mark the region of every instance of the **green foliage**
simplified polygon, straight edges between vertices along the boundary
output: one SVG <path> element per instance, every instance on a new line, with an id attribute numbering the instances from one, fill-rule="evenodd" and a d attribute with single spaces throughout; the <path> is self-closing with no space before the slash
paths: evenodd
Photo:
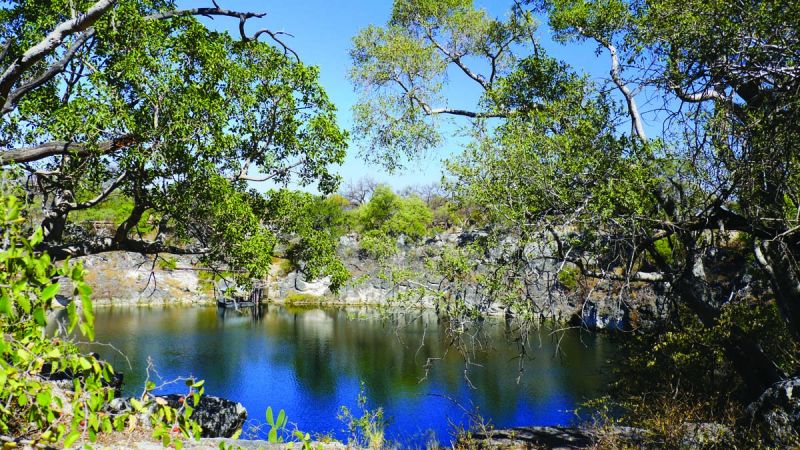
<path id="1" fill-rule="evenodd" d="M 177 267 L 178 262 L 177 258 L 171 257 L 158 257 L 158 267 L 163 270 L 174 271 Z"/>
<path id="2" fill-rule="evenodd" d="M 47 253 L 39 253 L 35 249 L 44 237 L 40 227 L 29 236 L 25 236 L 22 226 L 25 222 L 22 214 L 24 206 L 13 193 L 8 191 L 8 182 L 3 179 L 0 201 L 0 229 L 3 245 L 0 257 L 0 394 L 0 434 L 44 445 L 60 445 L 70 447 L 79 440 L 95 442 L 100 434 L 135 427 L 137 418 L 129 414 L 109 415 L 105 407 L 114 397 L 114 388 L 109 385 L 115 372 L 111 365 L 83 353 L 71 342 L 57 337 L 51 338 L 45 332 L 46 318 L 53 308 L 53 302 L 65 281 L 72 285 L 71 300 L 67 307 L 67 332 L 71 333 L 77 329 L 86 337 L 94 339 L 94 318 L 90 287 L 84 281 L 85 272 L 81 264 L 67 261 L 59 265 L 54 264 Z M 189 419 L 191 408 L 187 405 L 176 411 L 163 405 L 157 399 L 146 402 L 135 401 L 136 411 L 143 411 L 155 402 L 155 412 L 150 416 L 155 435 L 166 445 L 173 443 L 180 447 L 180 441 L 173 430 L 177 427 L 183 437 L 199 436 L 199 426 Z M 69 392 L 47 380 L 48 376 L 57 373 L 71 373 L 72 385 Z M 192 382 L 190 388 L 198 388 L 203 384 Z M 200 393 L 193 392 L 196 404 Z"/>
<path id="3" fill-rule="evenodd" d="M 199 404 L 200 398 L 204 391 L 204 380 L 197 381 L 193 379 L 186 379 L 185 384 L 188 389 L 187 393 L 179 398 L 178 407 L 173 407 L 163 398 L 152 395 L 151 391 L 155 388 L 155 384 L 148 380 L 142 395 L 139 399 L 131 398 L 131 405 L 135 412 L 149 416 L 152 429 L 152 437 L 160 442 L 164 448 L 173 447 L 179 450 L 183 447 L 183 439 L 200 439 L 202 430 L 199 424 L 191 419 L 195 404 Z M 137 423 L 132 418 L 132 424 Z"/>
<path id="4" fill-rule="evenodd" d="M 377 236 L 377 232 L 393 237 L 403 236 L 412 241 L 417 241 L 431 234 L 433 218 L 433 213 L 424 201 L 415 196 L 404 198 L 396 195 L 388 186 L 382 185 L 376 188 L 369 202 L 356 210 L 356 220 L 358 228 L 366 235 Z"/>
<path id="5" fill-rule="evenodd" d="M 59 266 L 54 265 L 47 254 L 37 254 L 33 248 L 42 241 L 42 231 L 39 227 L 30 237 L 23 235 L 21 211 L 24 205 L 14 196 L 4 191 L 0 200 L 0 227 L 3 243 L 0 261 L 0 351 L 0 433 L 17 438 L 28 438 L 45 443 L 63 442 L 67 445 L 84 435 L 94 442 L 98 432 L 109 431 L 120 423 L 112 423 L 111 419 L 100 414 L 102 407 L 114 391 L 103 386 L 103 381 L 110 381 L 114 369 L 92 357 L 81 355 L 73 344 L 45 337 L 46 316 L 61 285 L 54 280 L 62 277 L 73 284 L 72 301 L 67 309 L 69 331 L 78 328 L 90 338 L 93 334 L 93 315 L 90 297 L 91 288 L 83 282 L 84 272 L 81 265 L 65 263 Z M 75 372 L 75 395 L 70 397 L 59 395 L 51 384 L 38 377 L 59 370 Z"/>
<path id="6" fill-rule="evenodd" d="M 285 302 L 287 305 L 298 304 L 319 304 L 323 299 L 322 297 L 315 295 L 311 294 L 301 293 L 294 292 L 289 294 L 285 298 Z"/>
<path id="7" fill-rule="evenodd" d="M 362 234 L 359 241 L 359 249 L 374 259 L 381 261 L 386 259 L 394 255 L 398 252 L 397 243 L 397 239 L 387 234 L 381 230 L 371 230 Z"/>
<path id="8" fill-rule="evenodd" d="M 323 193 L 334 191 L 339 178 L 328 170 L 330 164 L 343 161 L 348 135 L 336 125 L 335 108 L 317 81 L 320 73 L 262 39 L 245 39 L 208 28 L 192 14 L 177 13 L 174 1 L 146 0 L 120 0 L 92 24 L 91 46 L 75 42 L 81 33 L 66 36 L 63 43 L 23 73 L 9 88 L 24 94 L 13 100 L 0 92 L 0 102 L 11 108 L 3 111 L 0 132 L 8 150 L 22 150 L 44 143 L 68 142 L 73 146 L 68 159 L 61 156 L 39 157 L 32 162 L 42 174 L 38 184 L 47 218 L 43 245 L 53 249 L 52 257 L 67 257 L 55 249 L 74 240 L 81 252 L 90 253 L 122 249 L 153 254 L 174 251 L 203 253 L 207 263 L 222 261 L 259 278 L 265 273 L 278 230 L 261 227 L 261 211 L 254 211 L 259 193 L 250 192 L 246 179 L 262 177 L 283 186 L 291 182 L 301 186 L 315 185 Z M 59 0 L 47 3 L 25 0 L 10 3 L 0 14 L 2 40 L 11 44 L 0 60 L 5 68 L 59 25 L 84 12 L 96 2 Z M 63 233 L 64 223 L 105 220 L 121 225 L 110 241 L 85 241 L 86 237 Z M 29 92 L 21 88 L 56 64 L 71 48 L 75 57 Z M 343 276 L 339 270 L 334 278 L 339 282 Z"/>
<path id="9" fill-rule="evenodd" d="M 470 77 L 487 91 L 482 100 L 488 114 L 505 112 L 507 106 L 494 100 L 491 84 L 499 73 L 505 72 L 514 63 L 514 57 L 508 50 L 510 44 L 524 48 L 530 45 L 529 37 L 536 27 L 532 15 L 518 8 L 504 19 L 494 19 L 484 10 L 475 8 L 472 1 L 399 0 L 395 2 L 390 20 L 385 27 L 370 26 L 364 29 L 354 38 L 351 53 L 353 64 L 350 76 L 360 93 L 359 101 L 354 108 L 355 132 L 369 150 L 364 156 L 391 169 L 402 166 L 405 158 L 417 156 L 440 145 L 443 137 L 436 116 L 447 110 L 447 99 L 441 94 L 448 79 L 448 64 L 475 58 L 492 57 L 491 74 L 470 72 Z"/>
<path id="10" fill-rule="evenodd" d="M 569 291 L 573 291 L 579 287 L 579 281 L 580 271 L 577 267 L 573 266 L 565 266 L 558 272 L 557 277 L 559 283 Z"/>
<path id="11" fill-rule="evenodd" d="M 125 195 L 118 192 L 114 192 L 106 199 L 96 207 L 88 209 L 76 211 L 71 214 L 71 219 L 77 223 L 99 221 L 106 222 L 112 222 L 117 225 L 121 224 L 130 214 L 133 209 L 133 200 Z"/>
<path id="12" fill-rule="evenodd" d="M 285 256 L 311 280 L 326 275 L 331 277 L 331 290 L 335 291 L 351 277 L 336 253 L 339 239 L 346 229 L 347 219 L 341 205 L 341 199 L 334 197 L 328 198 L 316 196 L 307 193 L 285 190 L 269 191 L 261 207 L 261 216 L 268 227 L 280 230 L 288 244 Z"/>
<path id="13" fill-rule="evenodd" d="M 288 420 L 283 409 L 280 410 L 276 420 L 274 417 L 273 412 L 271 407 L 268 407 L 266 411 L 266 421 L 270 428 L 268 435 L 268 439 L 270 443 L 279 443 L 283 442 L 283 434 Z"/>
<path id="14" fill-rule="evenodd" d="M 358 405 L 361 415 L 356 417 L 350 409 L 345 406 L 341 407 L 338 417 L 347 427 L 349 435 L 349 444 L 364 448 L 379 449 L 385 446 L 384 432 L 388 422 L 384 415 L 383 410 L 380 406 L 376 409 L 369 409 L 365 386 L 362 381 L 358 397 Z"/>

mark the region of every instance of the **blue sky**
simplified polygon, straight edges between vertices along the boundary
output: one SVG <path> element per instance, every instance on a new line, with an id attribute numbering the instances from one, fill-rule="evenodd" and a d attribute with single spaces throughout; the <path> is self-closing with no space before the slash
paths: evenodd
<path id="1" fill-rule="evenodd" d="M 382 25 L 389 19 L 392 6 L 392 0 L 270 0 L 218 0 L 222 8 L 268 13 L 266 17 L 250 24 L 250 32 L 262 27 L 293 34 L 285 40 L 300 56 L 304 63 L 319 66 L 322 85 L 338 109 L 339 125 L 348 130 L 352 127 L 352 107 L 358 98 L 347 77 L 350 64 L 349 52 L 352 37 L 369 24 Z M 435 182 L 441 180 L 441 159 L 458 152 L 463 141 L 449 138 L 441 148 L 417 161 L 411 162 L 404 171 L 391 175 L 381 168 L 364 162 L 358 156 L 358 149 L 352 142 L 345 163 L 336 170 L 346 182 L 368 176 L 378 181 L 387 183 L 397 189 L 407 186 Z M 546 24 L 542 24 L 539 33 L 541 43 L 549 53 L 585 70 L 594 77 L 606 77 L 609 65 L 607 54 L 595 55 L 593 44 L 565 46 L 552 42 Z M 459 97 L 462 92 L 474 95 L 473 82 L 453 76 L 447 93 L 452 97 Z M 503 16 L 512 2 L 476 0 L 476 4 L 496 16 Z M 212 21 L 203 20 L 214 28 L 229 29 L 235 34 L 238 21 L 234 19 L 218 18 Z M 180 7 L 211 6 L 211 1 L 179 0 Z"/>

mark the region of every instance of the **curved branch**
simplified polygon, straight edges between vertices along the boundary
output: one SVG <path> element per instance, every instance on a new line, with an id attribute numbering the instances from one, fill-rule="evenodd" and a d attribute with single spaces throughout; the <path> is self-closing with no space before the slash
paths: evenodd
<path id="1" fill-rule="evenodd" d="M 443 114 L 461 116 L 473 118 L 508 118 L 508 113 L 492 112 L 476 112 L 467 110 L 446 108 L 440 108 L 432 109 L 428 107 L 425 110 L 426 114 L 433 115 Z"/>
<path id="2" fill-rule="evenodd" d="M 270 30 L 265 28 L 258 31 L 253 36 L 250 40 L 256 40 L 263 34 L 269 35 L 272 40 L 276 42 L 282 47 L 284 51 L 284 55 L 291 53 L 295 58 L 297 62 L 300 62 L 300 58 L 297 52 L 290 47 L 279 38 L 277 36 L 281 35 L 285 35 L 291 37 L 295 37 L 291 34 L 286 32 L 274 32 Z"/>
<path id="3" fill-rule="evenodd" d="M 712 100 L 716 100 L 723 101 L 728 99 L 721 93 L 713 88 L 709 88 L 701 92 L 693 93 L 689 93 L 685 91 L 680 87 L 676 85 L 677 86 L 672 86 L 672 90 L 680 100 L 692 103 L 697 103 Z"/>
<path id="4" fill-rule="evenodd" d="M 200 255 L 208 253 L 210 249 L 203 247 L 180 247 L 157 242 L 127 239 L 123 241 L 119 241 L 112 238 L 100 238 L 76 243 L 56 245 L 40 245 L 37 250 L 48 253 L 55 262 L 65 259 L 115 251 L 125 251 L 143 254 L 150 254 L 165 253 L 179 255 Z"/>
<path id="5" fill-rule="evenodd" d="M 98 204 L 106 199 L 112 192 L 118 188 L 127 175 L 127 171 L 123 171 L 121 175 L 106 189 L 99 195 L 93 199 L 86 202 L 79 203 L 71 206 L 70 210 L 78 210 L 87 209 L 92 207 Z"/>
<path id="6" fill-rule="evenodd" d="M 430 29 L 426 29 L 425 31 L 428 38 L 434 45 L 438 49 L 462 70 L 463 73 L 476 82 L 485 90 L 491 89 L 491 85 L 486 80 L 483 76 L 474 72 L 461 60 L 461 56 L 451 52 L 442 46 L 434 37 Z"/>
<path id="7" fill-rule="evenodd" d="M 243 12 L 224 9 L 217 7 L 204 7 L 200 8 L 192 8 L 169 11 L 150 15 L 145 17 L 147 19 L 157 20 L 166 19 L 174 17 L 191 16 L 199 15 L 208 17 L 219 16 L 227 16 L 246 20 L 250 18 L 260 18 L 265 17 L 266 13 Z"/>
<path id="8" fill-rule="evenodd" d="M 12 88 L 19 80 L 27 70 L 53 52 L 68 36 L 88 29 L 104 14 L 116 4 L 117 0 L 99 0 L 85 13 L 75 18 L 61 23 L 40 42 L 27 50 L 12 62 L 0 77 L 0 98 L 5 102 Z"/>
<path id="9" fill-rule="evenodd" d="M 647 138 L 644 129 L 643 121 L 637 105 L 632 91 L 625 83 L 622 79 L 620 74 L 621 70 L 617 50 L 610 42 L 597 38 L 595 39 L 609 50 L 612 62 L 612 67 L 610 71 L 610 75 L 613 81 L 624 97 L 626 101 L 628 110 L 632 124 L 632 134 L 638 137 L 641 141 L 646 142 Z"/>
<path id="10" fill-rule="evenodd" d="M 15 107 L 20 98 L 32 90 L 43 85 L 57 75 L 63 72 L 67 65 L 72 59 L 80 48 L 85 44 L 94 33 L 94 29 L 90 29 L 83 32 L 75 41 L 62 58 L 52 65 L 40 76 L 9 93 L 0 113 L 0 117 L 12 111 Z"/>

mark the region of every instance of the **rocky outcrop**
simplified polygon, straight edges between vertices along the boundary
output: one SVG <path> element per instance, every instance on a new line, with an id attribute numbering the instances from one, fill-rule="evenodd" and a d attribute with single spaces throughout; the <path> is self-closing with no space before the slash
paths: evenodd
<path id="1" fill-rule="evenodd" d="M 461 437 L 461 443 L 468 447 L 487 448 L 532 448 L 555 449 L 616 448 L 650 448 L 654 449 L 675 447 L 689 449 L 714 448 L 732 448 L 734 443 L 732 431 L 723 425 L 708 423 L 684 423 L 681 429 L 681 435 L 678 442 L 667 442 L 650 431 L 640 428 L 615 425 L 597 428 L 579 427 L 557 427 L 541 426 L 508 428 L 474 433 Z"/>
<path id="2" fill-rule="evenodd" d="M 211 396 L 202 396 L 197 405 L 192 405 L 194 409 L 190 417 L 200 425 L 202 429 L 201 436 L 208 438 L 230 438 L 236 431 L 241 430 L 247 418 L 247 411 L 241 403 L 231 401 L 223 398 Z M 115 414 L 134 411 L 129 398 L 116 398 L 109 404 L 109 411 Z M 176 393 L 158 397 L 165 400 L 168 406 L 177 410 L 182 407 L 183 402 L 192 402 L 191 396 L 187 398 Z M 154 402 L 144 415 L 141 422 L 145 424 L 149 423 L 149 415 L 153 413 L 156 404 Z"/>
<path id="3" fill-rule="evenodd" d="M 377 261 L 364 255 L 359 249 L 358 237 L 354 235 L 345 236 L 340 240 L 339 255 L 352 275 L 352 280 L 336 293 L 330 292 L 330 279 L 306 280 L 301 272 L 280 273 L 280 265 L 275 265 L 267 285 L 267 296 L 270 301 L 278 303 L 320 303 L 354 305 L 374 304 L 387 305 L 405 294 L 415 291 L 414 305 L 431 308 L 434 304 L 434 292 L 444 289 L 469 304 L 478 306 L 487 314 L 513 314 L 487 298 L 487 294 L 481 286 L 471 285 L 454 288 L 442 283 L 443 277 L 432 272 L 427 262 L 435 259 L 448 247 L 462 247 L 486 237 L 485 233 L 473 232 L 440 234 L 419 245 L 408 245 L 400 239 L 398 243 L 399 251 L 386 261 Z M 624 298 L 613 293 L 611 289 L 599 285 L 588 291 L 571 290 L 561 284 L 555 276 L 559 268 L 549 259 L 536 256 L 547 256 L 548 248 L 528 246 L 523 251 L 531 262 L 531 271 L 549 276 L 527 284 L 525 288 L 540 319 L 561 322 L 570 322 L 592 329 L 616 330 L 651 327 L 670 314 L 670 306 L 662 290 L 656 290 L 650 285 L 637 286 L 634 294 Z M 514 240 L 509 238 L 499 244 L 483 257 L 488 261 L 499 261 L 508 258 L 510 253 L 517 251 Z M 414 275 L 408 283 L 393 284 L 387 275 L 387 270 L 400 270 Z M 490 269 L 484 264 L 477 271 Z"/>
<path id="4" fill-rule="evenodd" d="M 596 430 L 577 427 L 558 427 L 537 426 L 533 427 L 520 427 L 494 430 L 475 433 L 461 440 L 465 444 L 475 446 L 479 448 L 534 448 L 557 449 L 583 449 L 592 447 L 600 441 L 601 437 Z M 612 430 L 605 430 L 614 438 L 629 445 L 641 444 L 645 432 L 640 429 L 625 427 L 616 427 Z"/>
<path id="5" fill-rule="evenodd" d="M 755 401 L 748 406 L 747 413 L 753 422 L 762 428 L 763 433 L 771 440 L 772 444 L 780 448 L 788 448 L 800 445 L 800 378 L 792 378 L 776 384 L 769 388 Z"/>
<path id="6" fill-rule="evenodd" d="M 214 285 L 205 277 L 206 273 L 195 269 L 195 263 L 190 257 L 174 255 L 162 255 L 159 259 L 154 261 L 155 256 L 126 252 L 111 252 L 84 257 L 80 259 L 86 269 L 86 281 L 93 288 L 92 298 L 95 306 L 118 305 L 148 305 L 187 304 L 214 304 Z M 68 280 L 62 280 L 62 294 L 69 295 L 73 290 Z"/>
<path id="7" fill-rule="evenodd" d="M 384 261 L 377 261 L 361 253 L 357 234 L 341 237 L 338 252 L 353 278 L 336 293 L 331 292 L 329 277 L 311 281 L 298 271 L 284 272 L 286 264 L 274 263 L 264 293 L 268 301 L 279 303 L 320 303 L 350 305 L 389 305 L 400 296 L 414 294 L 414 305 L 421 307 L 434 307 L 434 293 L 444 288 L 452 295 L 480 308 L 485 314 L 513 314 L 490 300 L 480 285 L 453 287 L 442 283 L 443 277 L 432 272 L 427 263 L 437 258 L 449 248 L 463 247 L 486 237 L 485 233 L 472 231 L 459 233 L 442 233 L 420 244 L 410 245 L 399 239 L 397 253 Z M 215 304 L 221 292 L 237 291 L 236 287 L 223 283 L 214 285 L 209 274 L 198 269 L 190 257 L 164 255 L 155 262 L 151 256 L 120 252 L 113 252 L 81 258 L 87 270 L 87 280 L 93 288 L 94 305 Z M 563 285 L 555 275 L 559 268 L 547 257 L 550 250 L 546 247 L 528 245 L 522 250 L 531 262 L 530 272 L 545 275 L 525 286 L 538 319 L 581 325 L 591 329 L 615 330 L 619 329 L 648 328 L 669 315 L 669 305 L 663 293 L 648 285 L 637 286 L 627 297 L 619 295 L 611 288 L 598 285 L 586 291 L 580 291 Z M 482 257 L 478 270 L 489 271 L 491 262 L 507 259 L 511 253 L 519 251 L 514 240 L 507 238 Z M 407 283 L 393 283 L 388 275 L 389 270 L 399 270 L 414 275 Z M 71 286 L 65 281 L 62 294 L 71 294 Z M 239 297 L 246 298 L 249 292 L 239 292 Z"/>

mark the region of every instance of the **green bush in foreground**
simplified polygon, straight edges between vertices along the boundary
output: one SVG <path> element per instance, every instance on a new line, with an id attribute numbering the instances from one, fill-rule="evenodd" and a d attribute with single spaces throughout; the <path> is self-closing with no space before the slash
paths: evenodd
<path id="1" fill-rule="evenodd" d="M 91 355 L 85 355 L 71 342 L 49 337 L 45 331 L 47 313 L 52 310 L 53 300 L 62 287 L 58 280 L 69 280 L 73 287 L 72 300 L 67 307 L 67 333 L 78 329 L 85 336 L 92 340 L 94 318 L 91 297 L 91 289 L 84 281 L 84 271 L 81 264 L 54 264 L 48 254 L 35 251 L 44 236 L 40 227 L 28 237 L 23 230 L 23 203 L 15 196 L 4 190 L 0 195 L 0 232 L 3 236 L 0 251 L 0 374 L 0 433 L 6 440 L 31 445 L 54 445 L 70 447 L 79 440 L 95 442 L 99 433 L 137 427 L 137 417 L 129 414 L 110 415 L 105 409 L 116 393 L 110 385 L 115 371 L 111 366 Z M 176 410 L 148 394 L 150 385 L 141 398 L 131 401 L 137 412 L 152 411 L 150 418 L 154 436 L 166 446 L 174 444 L 176 448 L 182 447 L 180 437 L 199 436 L 200 427 L 190 420 L 191 407 L 186 405 Z M 73 384 L 67 389 L 48 380 L 49 376 L 57 373 L 66 375 Z M 197 403 L 201 382 L 190 382 L 190 393 Z"/>

